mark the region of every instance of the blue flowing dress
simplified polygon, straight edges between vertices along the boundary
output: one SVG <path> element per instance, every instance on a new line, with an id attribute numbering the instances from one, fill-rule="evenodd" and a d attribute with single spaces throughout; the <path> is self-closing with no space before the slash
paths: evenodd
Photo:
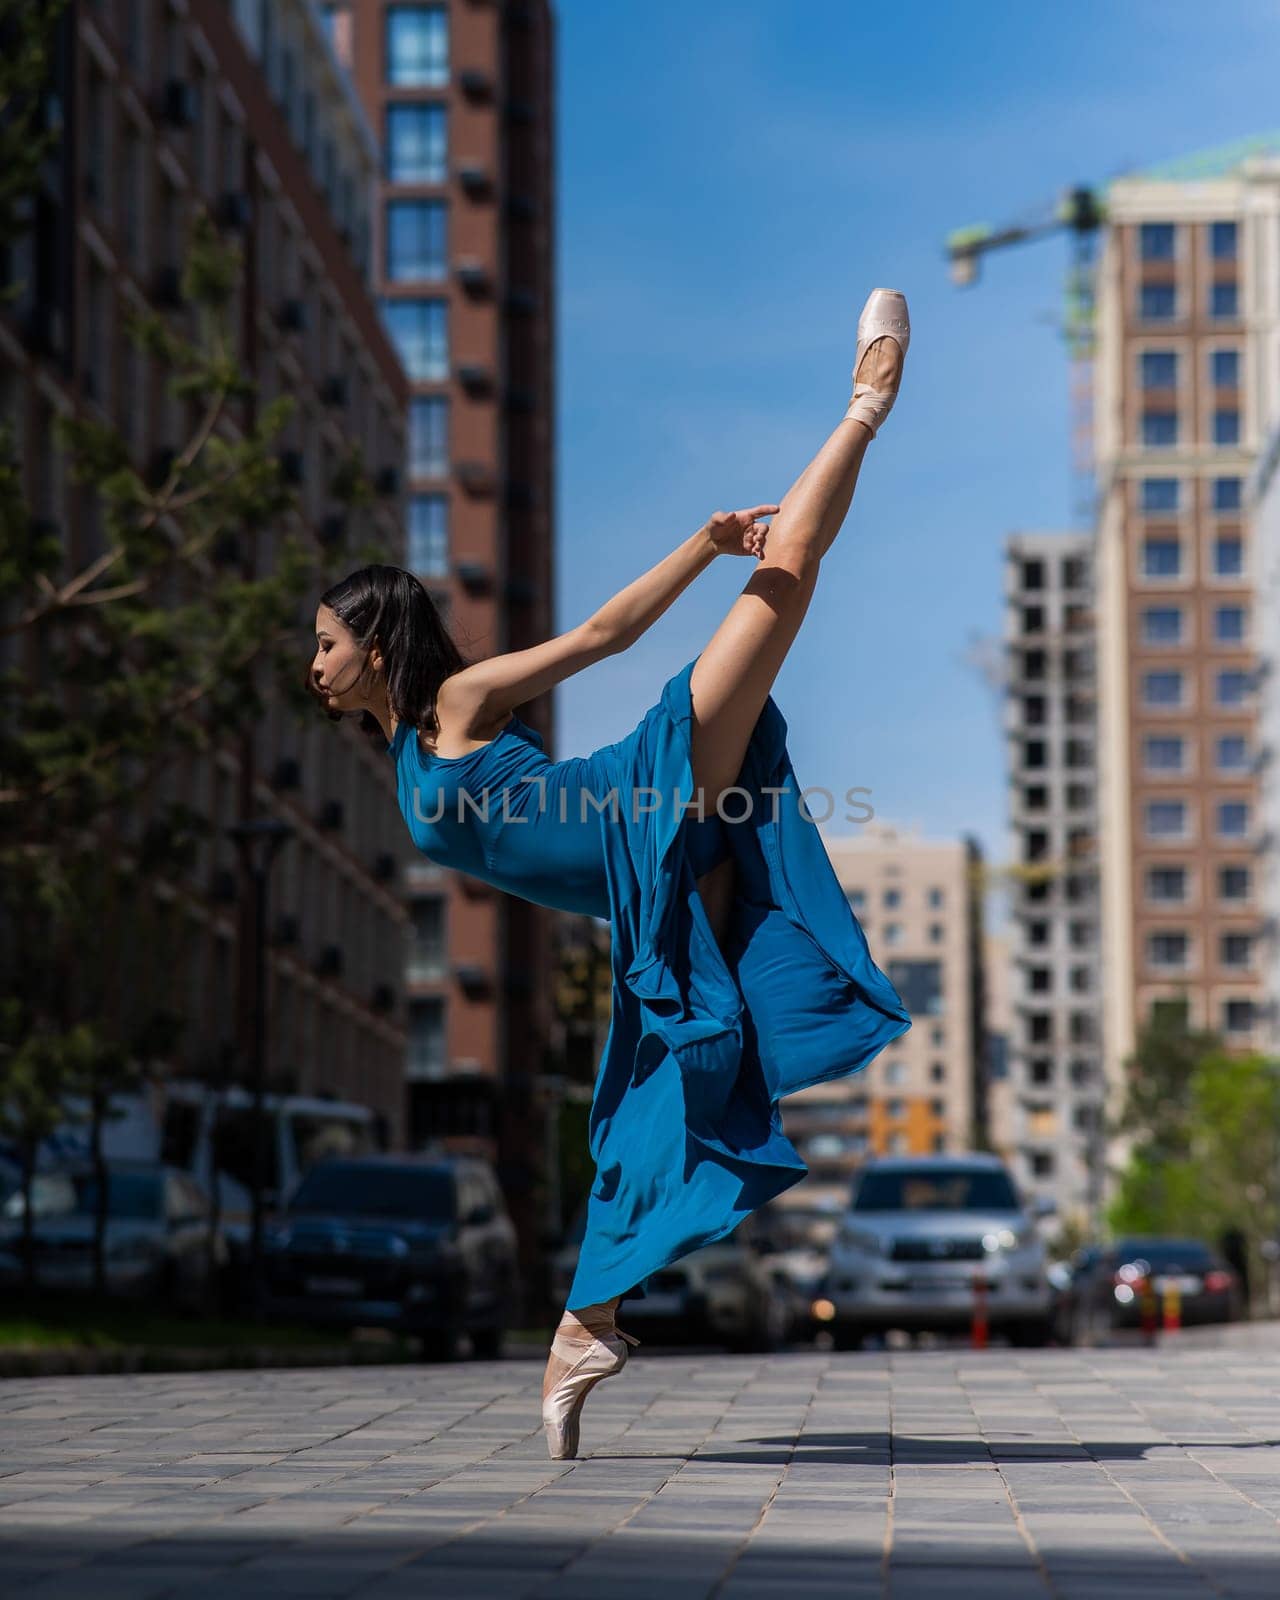
<path id="1" fill-rule="evenodd" d="M 551 761 L 539 733 L 514 714 L 497 738 L 458 758 L 433 757 L 402 720 L 386 748 L 396 763 L 399 804 L 415 843 L 430 859 L 541 905 L 610 920 L 612 1014 L 593 1095 L 588 1138 L 596 1170 L 579 1260 L 567 1303 L 571 1309 L 639 1291 L 650 1274 L 732 1231 L 745 1216 L 798 1182 L 809 1170 L 783 1131 L 778 1102 L 784 1095 L 859 1071 L 911 1023 L 894 985 L 875 964 L 813 820 L 804 808 L 786 744 L 787 724 L 771 695 L 756 722 L 736 789 L 720 802 L 699 819 L 692 770 L 690 678 L 696 657 L 666 682 L 659 699 L 626 737 L 584 756 Z M 723 950 L 714 935 L 694 879 L 731 853 L 738 864 L 733 911 Z"/>

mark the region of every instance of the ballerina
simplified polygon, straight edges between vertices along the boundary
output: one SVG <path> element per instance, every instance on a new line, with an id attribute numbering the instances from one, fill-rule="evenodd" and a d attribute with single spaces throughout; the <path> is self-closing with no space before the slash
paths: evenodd
<path id="1" fill-rule="evenodd" d="M 714 514 L 699 530 L 577 626 L 532 648 L 467 662 L 418 579 L 396 566 L 365 566 L 327 591 L 316 609 L 317 650 L 305 681 L 333 718 L 356 713 L 395 763 L 399 805 L 417 847 L 434 860 L 539 904 L 610 920 L 613 1011 L 593 1095 L 588 1138 L 596 1168 L 578 1266 L 544 1369 L 542 1418 L 552 1459 L 576 1457 L 583 1401 L 597 1382 L 622 1370 L 637 1339 L 616 1327 L 617 1306 L 655 1271 L 731 1231 L 748 1214 L 800 1180 L 808 1168 L 783 1132 L 778 1103 L 788 1093 L 858 1071 L 911 1024 L 898 993 L 874 962 L 812 820 L 804 812 L 772 686 L 813 596 L 821 561 L 845 521 L 866 449 L 895 402 L 910 334 L 905 296 L 876 288 L 859 316 L 852 396 L 843 418 L 781 502 Z M 756 568 L 702 652 L 666 682 L 660 697 L 625 738 L 583 756 L 550 761 L 538 733 L 514 711 L 573 674 L 630 646 L 716 557 L 753 557 Z"/>

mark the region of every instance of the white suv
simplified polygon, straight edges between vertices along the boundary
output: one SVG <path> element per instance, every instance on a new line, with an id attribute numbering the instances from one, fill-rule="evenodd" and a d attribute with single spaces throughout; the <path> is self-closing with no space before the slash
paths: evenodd
<path id="1" fill-rule="evenodd" d="M 852 1208 L 846 1213 L 832 1246 L 827 1275 L 815 1304 L 815 1315 L 831 1329 L 837 1349 L 858 1348 L 866 1334 L 887 1329 L 961 1331 L 970 1328 L 975 1311 L 975 1278 L 985 1281 L 988 1326 L 1022 1345 L 1044 1344 L 1050 1336 L 1050 1297 L 1045 1248 L 1034 1219 L 1051 1209 L 1051 1202 L 1025 1207 L 1005 1166 L 995 1156 L 881 1158 L 870 1162 L 855 1179 Z"/>

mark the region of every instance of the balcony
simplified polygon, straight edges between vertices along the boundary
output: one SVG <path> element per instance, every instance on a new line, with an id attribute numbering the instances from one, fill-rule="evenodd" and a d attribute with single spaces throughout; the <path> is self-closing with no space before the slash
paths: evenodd
<path id="1" fill-rule="evenodd" d="M 349 392 L 348 379 L 345 374 L 335 372 L 327 375 L 320 386 L 320 398 L 325 407 L 338 408 L 344 407 L 348 404 Z"/>

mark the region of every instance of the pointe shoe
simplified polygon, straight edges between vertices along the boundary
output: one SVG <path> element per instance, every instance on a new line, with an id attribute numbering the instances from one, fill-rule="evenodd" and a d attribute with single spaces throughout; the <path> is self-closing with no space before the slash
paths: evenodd
<path id="1" fill-rule="evenodd" d="M 866 349 L 878 338 L 891 336 L 899 346 L 904 358 L 910 341 L 910 324 L 906 300 L 901 291 L 876 287 L 869 296 L 858 321 L 856 355 L 853 369 L 854 389 L 845 417 L 865 424 L 874 436 L 892 407 L 900 386 L 901 374 L 891 390 L 876 390 L 864 383 L 857 383 L 857 372 Z"/>
<path id="2" fill-rule="evenodd" d="M 598 1382 L 621 1371 L 629 1356 L 628 1346 L 639 1345 L 638 1339 L 615 1328 L 612 1332 L 589 1343 L 571 1340 L 558 1333 L 551 1346 L 552 1353 L 572 1366 L 542 1400 L 542 1416 L 550 1457 L 554 1460 L 575 1458 L 578 1450 L 580 1414 L 587 1395 Z"/>

